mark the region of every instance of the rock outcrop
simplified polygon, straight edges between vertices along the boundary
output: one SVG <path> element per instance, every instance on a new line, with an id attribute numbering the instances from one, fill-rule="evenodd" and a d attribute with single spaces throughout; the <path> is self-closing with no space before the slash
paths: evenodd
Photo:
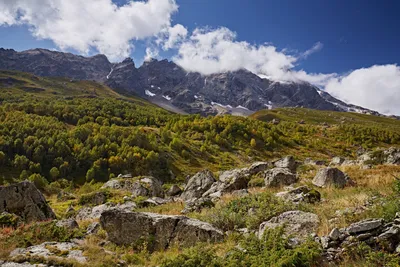
<path id="1" fill-rule="evenodd" d="M 55 215 L 53 211 L 47 203 L 45 198 L 41 192 L 31 183 L 26 181 L 8 186 L 0 186 L 0 213 L 5 212 L 11 213 L 19 216 L 22 220 L 26 222 L 39 221 L 51 219 L 55 219 Z"/>
<path id="2" fill-rule="evenodd" d="M 339 188 L 343 188 L 347 185 L 352 183 L 351 179 L 344 173 L 338 169 L 329 167 L 328 168 L 324 168 L 319 170 L 314 178 L 312 182 L 315 185 L 319 187 L 327 187 L 331 186 Z"/>
<path id="3" fill-rule="evenodd" d="M 275 167 L 280 168 L 285 168 L 289 169 L 292 173 L 296 172 L 296 165 L 297 165 L 295 160 L 293 156 L 287 156 L 275 162 L 274 163 Z"/>
<path id="4" fill-rule="evenodd" d="M 27 261 L 31 260 L 31 259 L 36 261 L 41 259 L 45 260 L 51 257 L 53 260 L 56 259 L 61 261 L 66 259 L 70 260 L 74 260 L 80 263 L 86 263 L 87 260 L 85 256 L 83 256 L 83 251 L 76 243 L 68 242 L 46 242 L 41 244 L 25 248 L 18 248 L 12 251 L 10 255 L 11 260 L 16 259 L 20 260 L 23 259 Z"/>
<path id="5" fill-rule="evenodd" d="M 198 220 L 188 218 L 184 216 L 173 216 L 150 213 L 145 213 L 112 211 L 108 211 L 101 214 L 100 222 L 103 229 L 107 232 L 109 240 L 119 245 L 132 245 L 137 246 L 146 245 L 148 250 L 153 251 L 157 250 L 162 251 L 174 245 L 185 247 L 189 247 L 194 245 L 199 242 L 217 242 L 223 240 L 223 233 L 209 224 Z"/>
<path id="6" fill-rule="evenodd" d="M 353 247 L 363 243 L 369 246 L 373 249 L 382 250 L 389 252 L 396 253 L 400 253 L 400 215 L 398 212 L 394 221 L 385 223 L 383 219 L 367 219 L 352 224 L 345 228 L 340 229 L 336 228 L 332 229 L 329 235 L 316 239 L 321 242 L 324 251 L 323 255 L 330 261 L 340 260 L 345 252 L 351 247 Z"/>
<path id="7" fill-rule="evenodd" d="M 192 199 L 199 198 L 208 190 L 209 190 L 212 185 L 216 180 L 214 176 L 211 171 L 207 170 L 203 170 L 203 171 L 197 173 L 189 179 L 189 180 L 185 188 L 183 193 L 181 194 L 181 198 L 184 200 L 188 200 Z"/>

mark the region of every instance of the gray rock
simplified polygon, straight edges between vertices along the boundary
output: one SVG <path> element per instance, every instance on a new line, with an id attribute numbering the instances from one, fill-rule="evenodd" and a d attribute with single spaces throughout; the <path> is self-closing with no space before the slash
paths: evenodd
<path id="1" fill-rule="evenodd" d="M 40 257 L 45 259 L 50 257 L 55 258 L 60 260 L 67 259 L 71 259 L 76 261 L 80 263 L 86 263 L 86 257 L 83 256 L 82 251 L 79 246 L 75 243 L 69 242 L 46 242 L 39 245 L 32 246 L 27 248 L 18 248 L 14 250 L 10 253 L 11 260 L 21 257 L 28 259 L 32 257 Z M 62 252 L 56 254 L 55 251 Z"/>
<path id="2" fill-rule="evenodd" d="M 223 240 L 223 233 L 209 224 L 198 220 L 188 218 L 184 216 L 173 216 L 150 213 L 139 213 L 133 212 L 127 213 L 116 211 L 108 211 L 103 213 L 100 219 L 101 226 L 107 232 L 109 240 L 119 245 L 147 245 L 147 249 L 151 251 L 158 250 L 164 250 L 172 246 L 177 245 L 183 247 L 189 247 L 194 245 L 199 242 L 218 242 Z"/>
<path id="3" fill-rule="evenodd" d="M 333 228 L 335 229 L 332 229 L 329 235 L 329 238 L 334 241 L 336 241 L 340 239 L 340 235 L 341 233 L 339 229 L 337 228 Z"/>
<path id="4" fill-rule="evenodd" d="M 132 178 L 132 174 L 128 173 L 129 174 L 120 174 L 119 173 L 118 178 Z"/>
<path id="5" fill-rule="evenodd" d="M 77 215 L 76 218 L 78 220 L 83 220 L 96 219 L 100 218 L 101 214 L 106 211 L 113 210 L 117 210 L 121 211 L 128 212 L 132 211 L 137 208 L 137 207 L 136 203 L 132 202 L 124 202 L 126 203 L 116 205 L 111 203 L 108 203 L 100 205 L 93 207 L 85 207 L 79 210 Z"/>
<path id="6" fill-rule="evenodd" d="M 182 191 L 180 187 L 179 186 L 174 184 L 174 185 L 171 186 L 166 193 L 168 197 L 169 196 L 175 196 L 179 195 Z"/>
<path id="7" fill-rule="evenodd" d="M 145 206 L 157 206 L 169 203 L 172 201 L 170 199 L 166 199 L 157 197 L 151 197 L 153 198 L 146 199 L 143 203 L 142 205 Z"/>
<path id="8" fill-rule="evenodd" d="M 321 200 L 321 196 L 319 192 L 315 190 L 313 190 L 306 186 L 301 186 L 299 187 L 290 189 L 289 191 L 278 192 L 275 196 L 282 198 L 283 200 L 291 202 L 295 204 L 298 204 L 302 202 L 311 203 L 315 203 L 320 201 Z"/>
<path id="9" fill-rule="evenodd" d="M 78 223 L 73 219 L 64 219 L 66 220 L 61 220 L 56 222 L 56 226 L 61 227 L 63 227 L 69 229 L 78 229 L 79 227 Z"/>
<path id="10" fill-rule="evenodd" d="M 183 200 L 187 200 L 201 197 L 212 185 L 216 180 L 213 174 L 208 170 L 204 170 L 202 171 L 197 173 L 189 179 L 189 180 L 185 188 L 183 194 L 182 192 L 181 197 Z"/>
<path id="11" fill-rule="evenodd" d="M 266 171 L 264 181 L 265 179 L 265 185 L 268 187 L 277 187 L 285 185 L 289 185 L 294 183 L 297 182 L 297 176 L 290 171 L 289 169 L 285 168 L 274 168 Z"/>
<path id="12" fill-rule="evenodd" d="M 339 156 L 332 158 L 331 163 L 330 161 L 330 165 L 337 166 L 342 165 L 344 163 L 345 159 L 341 157 L 337 157 Z"/>
<path id="13" fill-rule="evenodd" d="M 275 167 L 280 168 L 286 168 L 290 170 L 291 172 L 295 172 L 297 168 L 295 158 L 294 160 L 293 156 L 287 156 L 275 162 L 274 163 Z"/>
<path id="14" fill-rule="evenodd" d="M 382 226 L 383 224 L 383 219 L 367 219 L 369 220 L 365 220 L 355 223 L 351 224 L 348 228 L 347 226 L 347 231 L 349 234 L 354 235 L 369 231 L 374 230 Z"/>
<path id="15" fill-rule="evenodd" d="M 383 153 L 386 158 L 386 164 L 390 164 L 399 165 L 400 163 L 400 149 L 398 148 L 392 147 L 384 151 Z"/>
<path id="16" fill-rule="evenodd" d="M 55 219 L 55 215 L 53 211 L 47 203 L 45 198 L 41 192 L 33 185 L 35 184 L 25 181 L 20 183 L 7 186 L 0 186 L 0 213 L 5 212 L 11 213 L 21 217 L 23 221 L 27 222 L 48 220 L 49 219 Z"/>
<path id="17" fill-rule="evenodd" d="M 141 196 L 156 197 L 163 197 L 164 195 L 161 182 L 154 178 L 149 176 L 150 177 L 146 177 L 142 178 L 138 181 L 133 184 L 132 192 L 132 196 L 135 197 Z"/>
<path id="18" fill-rule="evenodd" d="M 200 212 L 203 208 L 207 208 L 214 207 L 215 204 L 214 203 L 211 199 L 210 197 L 203 197 L 199 198 L 195 198 L 190 200 L 185 201 L 185 209 L 180 212 L 184 214 L 191 212 Z"/>
<path id="19" fill-rule="evenodd" d="M 313 160 L 309 158 L 307 158 L 306 160 L 305 158 L 304 164 L 307 165 L 321 166 L 326 164 L 326 162 L 322 160 Z"/>
<path id="20" fill-rule="evenodd" d="M 295 210 L 296 211 L 291 211 L 285 212 L 276 217 L 274 217 L 268 221 L 261 224 L 259 228 L 259 238 L 262 237 L 266 229 L 271 229 L 283 226 L 285 230 L 285 233 L 287 236 L 292 235 L 299 238 L 306 238 L 312 233 L 316 231 L 319 225 L 320 221 L 317 215 L 312 213 Z"/>
<path id="21" fill-rule="evenodd" d="M 326 187 L 333 186 L 338 188 L 342 188 L 347 184 L 348 180 L 343 172 L 336 168 L 332 168 L 328 167 L 329 168 L 324 168 L 319 170 L 314 178 L 312 182 L 315 185 L 319 187 Z"/>

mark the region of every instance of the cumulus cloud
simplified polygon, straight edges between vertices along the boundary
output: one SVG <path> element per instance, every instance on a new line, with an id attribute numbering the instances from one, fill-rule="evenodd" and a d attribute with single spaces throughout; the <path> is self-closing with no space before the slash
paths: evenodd
<path id="1" fill-rule="evenodd" d="M 188 32 L 186 28 L 182 25 L 181 24 L 177 24 L 172 27 L 170 27 L 163 29 L 160 33 L 156 42 L 157 44 L 162 46 L 163 50 L 168 50 L 174 48 L 176 48 L 187 36 Z"/>
<path id="2" fill-rule="evenodd" d="M 83 54 L 87 54 L 93 49 L 108 56 L 112 60 L 118 60 L 130 55 L 133 47 L 132 40 L 144 39 L 158 34 L 162 29 L 169 28 L 172 14 L 177 11 L 178 7 L 175 0 L 149 0 L 145 2 L 139 1 L 131 1 L 119 7 L 110 0 L 35 0 L 0 0 L 0 25 L 29 25 L 32 33 L 36 38 L 52 40 L 61 50 L 74 49 Z"/>
<path id="3" fill-rule="evenodd" d="M 384 114 L 400 114 L 400 68 L 396 65 L 390 64 L 388 65 L 377 65 L 367 68 L 363 68 L 355 70 L 344 76 L 335 78 L 330 80 L 325 87 L 325 90 L 334 96 L 351 103 L 372 109 Z"/>
<path id="4" fill-rule="evenodd" d="M 303 80 L 320 85 L 324 85 L 330 78 L 335 77 L 335 74 L 309 74 L 304 71 L 294 71 L 293 69 L 300 58 L 307 57 L 318 50 L 322 49 L 322 43 L 318 42 L 309 50 L 299 55 L 290 55 L 284 50 L 280 51 L 271 44 L 255 45 L 250 44 L 244 41 L 237 41 L 236 33 L 224 27 L 211 30 L 206 28 L 195 29 L 189 38 L 181 43 L 178 50 L 178 55 L 173 58 L 176 63 L 188 71 L 199 72 L 205 75 L 222 72 L 231 71 L 235 71 L 241 69 L 246 69 L 264 78 L 269 78 L 274 80 L 289 81 Z"/>

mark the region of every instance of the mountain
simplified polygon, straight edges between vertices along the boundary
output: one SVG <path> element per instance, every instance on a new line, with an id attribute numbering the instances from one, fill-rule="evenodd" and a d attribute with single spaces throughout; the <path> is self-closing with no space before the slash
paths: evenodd
<path id="1" fill-rule="evenodd" d="M 130 57 L 114 65 L 103 55 L 98 55 L 91 57 L 78 56 L 70 53 L 65 53 L 41 49 L 36 49 L 19 52 L 12 50 L 0 49 L 0 69 L 30 72 L 40 76 L 61 76 L 81 80 L 93 80 L 104 83 L 114 89 L 131 92 L 163 107 L 176 112 L 187 113 L 198 113 L 204 115 L 223 113 L 229 113 L 243 115 L 248 115 L 258 110 L 282 107 L 300 107 L 323 110 L 346 111 L 378 115 L 378 113 L 365 108 L 345 103 L 314 86 L 306 82 L 278 82 L 262 78 L 244 69 L 232 72 L 219 73 L 205 76 L 198 73 L 188 72 L 173 62 L 166 60 L 160 60 L 151 59 L 138 68 Z"/>

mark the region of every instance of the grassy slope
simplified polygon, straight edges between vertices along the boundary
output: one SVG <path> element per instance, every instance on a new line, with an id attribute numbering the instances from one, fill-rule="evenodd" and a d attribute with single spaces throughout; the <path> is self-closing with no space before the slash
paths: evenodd
<path id="1" fill-rule="evenodd" d="M 189 160 L 184 160 L 177 152 L 169 152 L 176 169 L 185 170 L 185 175 L 206 167 L 216 171 L 222 168 L 232 168 L 250 163 L 256 160 L 277 157 L 286 154 L 292 154 L 301 159 L 309 156 L 315 159 L 327 159 L 336 154 L 354 155 L 357 147 L 360 143 L 351 144 L 335 137 L 343 133 L 339 126 L 343 123 L 363 127 L 372 127 L 395 132 L 400 130 L 400 122 L 394 119 L 360 114 L 310 110 L 297 108 L 287 108 L 257 112 L 248 119 L 225 117 L 231 122 L 240 123 L 247 120 L 269 121 L 275 118 L 283 121 L 276 129 L 282 131 L 281 138 L 297 140 L 287 146 L 281 143 L 271 151 L 260 146 L 255 153 L 248 156 L 243 151 L 249 148 L 249 144 L 234 145 L 234 148 L 216 147 L 217 152 L 201 152 L 200 147 L 204 141 L 198 132 L 179 131 L 179 135 L 191 156 Z M 72 81 L 61 78 L 39 78 L 29 74 L 14 72 L 0 72 L 0 101 L 5 100 L 9 103 L 25 101 L 45 101 L 57 99 L 61 101 L 66 97 L 85 98 L 90 101 L 94 95 L 98 98 L 123 100 L 153 111 L 158 109 L 160 113 L 176 118 L 171 113 L 164 111 L 141 99 L 116 93 L 109 88 L 93 82 L 83 81 Z M 318 214 L 321 219 L 319 234 L 327 234 L 335 226 L 342 227 L 352 222 L 363 218 L 384 216 L 386 211 L 378 208 L 370 212 L 346 216 L 334 225 L 328 222 L 335 214 L 336 210 L 356 207 L 372 196 L 384 197 L 390 194 L 393 179 L 391 174 L 400 172 L 400 167 L 392 166 L 379 166 L 370 170 L 361 170 L 357 167 L 349 167 L 343 169 L 358 183 L 358 187 L 350 187 L 342 190 L 334 189 L 320 189 L 324 201 L 315 205 L 309 205 L 301 208 Z M 123 248 L 108 244 L 106 249 L 115 253 L 112 257 L 104 252 L 103 248 L 97 244 L 105 238 L 103 231 L 97 235 L 85 239 L 85 252 L 92 266 L 110 266 L 117 261 L 117 257 L 130 258 L 131 266 L 157 266 L 162 258 L 174 257 L 181 252 L 176 248 L 160 253 L 132 252 L 131 248 Z M 44 235 L 31 237 L 31 233 L 38 232 L 34 229 L 20 229 L 14 232 L 10 229 L 1 229 L 0 234 L 0 258 L 5 258 L 11 249 L 24 243 L 27 238 L 33 243 L 47 242 L 51 235 L 42 231 Z M 224 205 L 239 197 L 226 195 L 215 209 L 205 209 L 200 214 L 194 213 L 189 216 L 206 220 L 219 216 Z M 81 207 L 77 200 L 59 201 L 55 194 L 47 197 L 60 219 L 64 216 L 66 208 L 71 204 L 77 209 Z M 140 210 L 169 214 L 179 214 L 183 207 L 181 201 L 156 207 L 144 208 Z M 301 171 L 298 185 L 309 185 L 318 168 L 313 167 Z M 229 239 L 224 243 L 212 247 L 221 256 L 236 245 L 237 241 Z M 78 197 L 84 194 L 99 190 L 101 184 L 87 185 L 71 190 Z M 196 118 L 179 115 L 179 119 L 189 118 L 190 125 L 200 124 L 212 120 L 212 118 Z M 124 195 L 129 196 L 130 192 L 114 192 L 113 202 L 121 202 Z M 279 189 L 252 188 L 251 192 L 275 193 Z M 9 87 L 2 85 L 3 78 L 13 78 L 13 84 Z M 388 143 L 376 141 L 372 144 L 372 148 L 379 146 L 389 146 Z M 146 126 L 143 130 L 159 132 L 159 128 Z M 13 176 L 19 176 L 11 169 L 1 171 Z M 83 232 L 89 222 L 79 222 Z M 363 262 L 348 266 L 367 266 Z M 331 127 L 327 128 L 319 124 L 327 122 Z M 78 127 L 73 125 L 65 125 L 67 129 Z M 222 155 L 228 156 L 221 165 Z M 126 131 L 132 130 L 134 126 L 127 126 Z M 305 120 L 305 125 L 297 124 L 301 120 Z"/>

